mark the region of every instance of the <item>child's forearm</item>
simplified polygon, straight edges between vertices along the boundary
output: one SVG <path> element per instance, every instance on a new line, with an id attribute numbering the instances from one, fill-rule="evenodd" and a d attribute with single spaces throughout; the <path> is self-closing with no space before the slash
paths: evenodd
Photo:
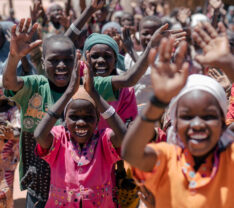
<path id="1" fill-rule="evenodd" d="M 148 46 L 144 52 L 139 58 L 132 68 L 130 68 L 127 72 L 117 76 L 113 76 L 112 81 L 112 85 L 114 90 L 117 90 L 121 88 L 127 87 L 131 87 L 135 85 L 144 74 L 146 71 L 149 65 L 148 64 L 148 56 L 151 46 L 152 45 L 148 45 Z"/>
<path id="2" fill-rule="evenodd" d="M 7 63 L 3 73 L 3 85 L 5 89 L 11 90 L 16 92 L 17 91 L 23 87 L 24 83 L 22 79 L 21 78 L 17 78 L 17 66 L 21 58 L 20 57 L 12 56 L 9 52 Z"/>
<path id="3" fill-rule="evenodd" d="M 116 112 L 114 114 L 107 119 L 106 120 L 108 124 L 113 131 L 115 135 L 111 138 L 111 140 L 113 144 L 116 148 L 120 147 L 127 128 L 126 127 L 124 123 Z M 97 106 L 98 111 L 102 114 L 103 113 L 111 107 L 96 91 L 97 90 L 93 90 L 92 97 L 94 99 Z"/>
<path id="4" fill-rule="evenodd" d="M 47 148 L 47 149 L 51 147 L 53 140 L 52 135 L 51 137 L 50 132 L 52 128 L 56 122 L 58 118 L 55 117 L 59 116 L 62 115 L 62 114 L 67 103 L 71 98 L 73 94 L 74 93 L 67 93 L 65 92 L 62 96 L 48 111 L 42 119 L 38 125 L 34 132 L 34 136 L 36 140 L 43 148 Z M 57 115 L 58 116 L 53 116 L 53 114 Z"/>
<path id="5" fill-rule="evenodd" d="M 79 18 L 78 18 L 72 23 L 73 25 L 74 26 L 79 30 L 83 29 L 82 28 L 88 20 L 96 10 L 90 6 L 86 8 L 82 13 Z M 79 34 L 75 34 L 71 28 L 71 25 L 66 32 L 65 35 L 67 36 L 74 42 L 75 39 L 79 38 Z"/>
<path id="6" fill-rule="evenodd" d="M 142 170 L 147 171 L 151 171 L 154 166 L 156 158 L 156 156 L 155 152 L 150 151 L 146 147 L 146 146 L 150 141 L 154 134 L 154 127 L 155 123 L 153 122 L 145 121 L 141 118 L 146 118 L 149 120 L 158 120 L 161 116 L 164 111 L 164 109 L 162 108 L 158 108 L 154 106 L 150 103 L 148 103 L 146 107 L 143 111 L 141 115 L 136 118 L 133 124 L 128 130 L 124 138 L 124 140 L 122 146 L 122 157 L 132 165 Z"/>

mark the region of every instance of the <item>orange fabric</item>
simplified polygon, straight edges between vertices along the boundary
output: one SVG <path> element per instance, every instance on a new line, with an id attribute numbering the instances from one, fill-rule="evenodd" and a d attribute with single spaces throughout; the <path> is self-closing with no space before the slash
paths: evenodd
<path id="1" fill-rule="evenodd" d="M 178 208 L 186 207 L 193 208 L 202 208 L 213 207 L 211 208 L 233 207 L 234 201 L 234 179 L 233 175 L 234 171 L 234 143 L 232 144 L 215 159 L 215 154 L 207 159 L 206 164 L 202 165 L 197 172 L 191 173 L 193 169 L 191 165 L 193 158 L 185 155 L 187 151 L 183 151 L 180 147 L 162 142 L 158 144 L 149 144 L 158 154 L 158 159 L 152 172 L 148 173 L 143 172 L 137 169 L 133 169 L 133 173 L 137 180 L 143 182 L 148 189 L 153 193 L 156 198 L 156 202 L 157 208 L 171 208 L 169 207 Z M 187 165 L 187 175 L 184 169 Z M 193 181 L 198 182 L 196 185 Z M 208 168 L 205 171 L 204 167 Z M 218 169 L 216 172 L 216 165 Z"/>

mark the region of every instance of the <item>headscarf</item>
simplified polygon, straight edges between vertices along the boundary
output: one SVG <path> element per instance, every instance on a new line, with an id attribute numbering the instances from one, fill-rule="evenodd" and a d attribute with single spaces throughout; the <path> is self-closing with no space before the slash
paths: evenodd
<path id="1" fill-rule="evenodd" d="M 178 145 L 183 146 L 183 144 L 178 137 L 175 130 L 176 124 L 176 113 L 178 105 L 178 102 L 182 96 L 186 94 L 195 90 L 201 90 L 207 92 L 213 96 L 217 101 L 222 111 L 224 117 L 226 116 L 227 110 L 227 104 L 228 106 L 226 95 L 224 90 L 220 84 L 215 80 L 210 77 L 203 75 L 198 74 L 194 74 L 189 76 L 187 82 L 185 86 L 176 97 L 173 98 L 170 104 L 169 109 L 170 117 L 172 125 L 169 129 L 168 132 L 168 141 L 169 143 L 173 143 Z"/>
<path id="2" fill-rule="evenodd" d="M 74 100 L 85 100 L 89 101 L 96 109 L 96 104 L 92 97 L 91 97 L 82 85 L 80 85 L 79 88 L 68 102 L 65 107 L 64 112 L 64 117 L 66 116 L 67 106 Z"/>
<path id="3" fill-rule="evenodd" d="M 86 58 L 86 54 L 85 54 L 87 50 L 89 51 L 94 45 L 99 44 L 103 44 L 107 45 L 113 49 L 113 50 L 116 55 L 117 59 L 116 68 L 118 68 L 124 71 L 125 71 L 124 59 L 124 55 L 123 57 L 119 52 L 119 48 L 118 45 L 114 39 L 109 36 L 104 34 L 93 33 L 86 39 L 83 50 L 83 54 Z"/>
<path id="4" fill-rule="evenodd" d="M 104 25 L 102 28 L 101 33 L 103 34 L 107 29 L 112 28 L 116 29 L 119 34 L 121 33 L 121 27 L 118 23 L 114 22 L 109 22 L 105 24 Z"/>

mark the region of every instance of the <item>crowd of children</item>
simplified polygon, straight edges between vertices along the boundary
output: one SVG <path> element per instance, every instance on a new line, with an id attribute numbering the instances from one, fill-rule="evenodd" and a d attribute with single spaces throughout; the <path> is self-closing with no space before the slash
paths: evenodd
<path id="1" fill-rule="evenodd" d="M 125 11 L 120 1 L 91 0 L 86 6 L 86 1 L 80 0 L 80 15 L 76 12 L 70 0 L 64 1 L 64 8 L 54 0 L 48 8 L 43 7 L 43 0 L 33 0 L 29 17 L 17 21 L 11 8 L 10 18 L 1 16 L 0 27 L 0 154 L 0 207 L 14 208 L 13 193 L 14 172 L 19 160 L 20 189 L 27 190 L 26 208 L 76 207 L 81 208 L 100 207 L 104 208 L 185 207 L 232 207 L 233 201 L 232 169 L 234 172 L 234 94 L 234 49 L 233 45 L 234 31 L 234 6 L 220 0 L 209 0 L 203 8 L 198 7 L 194 8 L 182 7 L 170 8 L 170 1 L 153 0 L 139 1 L 131 1 L 132 11 Z"/>

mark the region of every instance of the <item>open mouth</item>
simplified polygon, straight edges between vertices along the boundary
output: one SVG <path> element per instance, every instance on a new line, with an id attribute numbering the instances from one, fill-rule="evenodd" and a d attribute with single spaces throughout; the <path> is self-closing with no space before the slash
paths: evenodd
<path id="1" fill-rule="evenodd" d="M 68 76 L 68 72 L 66 71 L 62 72 L 56 72 L 55 74 L 55 78 L 58 80 L 62 81 L 67 80 Z"/>
<path id="2" fill-rule="evenodd" d="M 106 73 L 107 72 L 107 68 L 105 67 L 98 67 L 97 69 L 96 67 L 96 72 L 94 72 L 98 75 L 102 75 Z"/>
<path id="3" fill-rule="evenodd" d="M 80 137 L 85 137 L 88 133 L 88 129 L 76 129 L 75 132 L 76 135 Z"/>
<path id="4" fill-rule="evenodd" d="M 191 133 L 187 136 L 189 136 L 189 141 L 194 144 L 198 144 L 206 141 L 210 138 L 209 137 L 208 133 L 204 132 L 193 132 L 195 133 Z"/>

